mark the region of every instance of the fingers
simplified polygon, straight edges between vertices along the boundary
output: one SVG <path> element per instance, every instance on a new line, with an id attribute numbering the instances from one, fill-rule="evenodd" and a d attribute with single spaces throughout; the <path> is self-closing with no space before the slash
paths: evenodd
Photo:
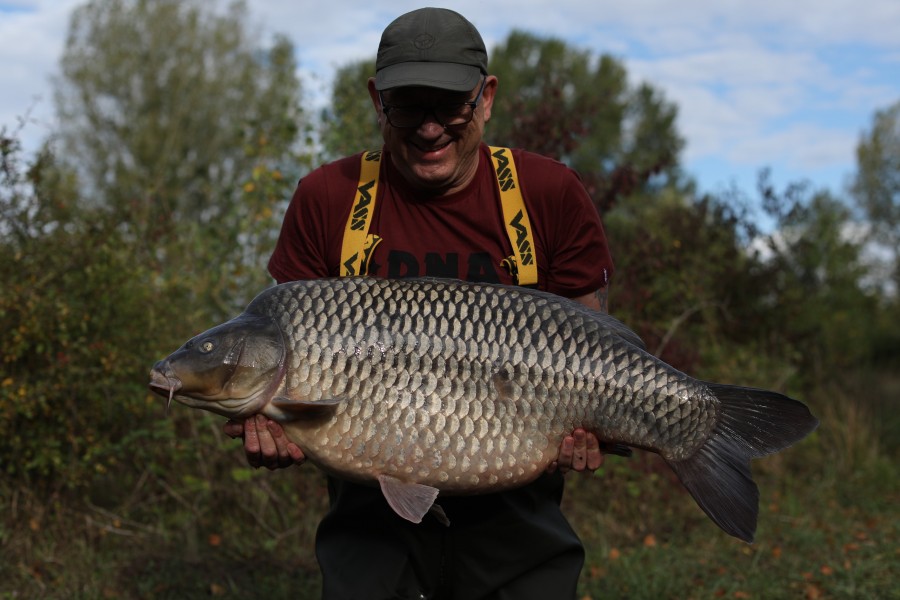
<path id="1" fill-rule="evenodd" d="M 255 416 L 257 436 L 259 443 L 259 450 L 261 465 L 271 470 L 281 466 L 279 453 L 278 442 L 274 437 L 268 427 L 268 419 L 261 415 Z"/>
<path id="2" fill-rule="evenodd" d="M 246 420 L 243 427 L 245 452 L 249 464 L 255 468 L 264 467 L 271 470 L 290 466 L 294 464 L 301 464 L 305 461 L 305 457 L 299 447 L 288 439 L 282 427 L 276 422 L 272 421 L 261 415 L 257 415 Z"/>
<path id="3" fill-rule="evenodd" d="M 565 437 L 561 444 L 558 459 L 548 467 L 547 471 L 551 473 L 558 469 L 563 473 L 573 470 L 581 472 L 592 472 L 601 466 L 603 461 L 603 455 L 600 449 L 599 441 L 594 434 L 588 432 L 578 427 L 571 435 Z"/>
<path id="4" fill-rule="evenodd" d="M 234 439 L 244 436 L 244 422 L 230 419 L 223 425 L 223 432 L 228 436 Z"/>
<path id="5" fill-rule="evenodd" d="M 292 464 L 301 464 L 305 461 L 305 457 L 301 449 L 295 444 L 289 440 L 280 424 L 269 419 L 266 424 L 268 432 L 275 444 L 278 467 L 290 466 Z"/>
<path id="6" fill-rule="evenodd" d="M 262 465 L 261 446 L 256 424 L 257 422 L 257 417 L 251 417 L 244 422 L 244 448 L 247 460 L 250 465 L 255 468 L 258 468 Z"/>
<path id="7" fill-rule="evenodd" d="M 301 449 L 297 445 L 292 442 L 288 442 L 287 449 L 289 454 L 294 464 L 303 464 L 306 460 L 305 456 Z"/>
<path id="8" fill-rule="evenodd" d="M 574 446 L 571 467 L 573 470 L 581 472 L 585 470 L 587 457 L 586 440 L 586 434 L 584 430 L 579 428 L 575 430 L 573 434 L 574 440 Z"/>
<path id="9" fill-rule="evenodd" d="M 591 472 L 601 468 L 603 461 L 603 454 L 600 449 L 600 444 L 598 438 L 592 433 L 586 432 L 586 470 Z"/>
<path id="10" fill-rule="evenodd" d="M 561 445 L 559 454 L 554 470 L 557 469 L 564 474 L 568 472 L 572 468 L 575 444 L 575 438 L 571 435 L 565 437 Z"/>

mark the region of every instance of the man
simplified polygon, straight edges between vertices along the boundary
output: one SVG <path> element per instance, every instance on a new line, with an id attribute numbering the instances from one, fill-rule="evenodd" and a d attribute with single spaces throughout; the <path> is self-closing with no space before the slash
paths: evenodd
<path id="1" fill-rule="evenodd" d="M 536 286 L 572 298 L 596 310 L 606 310 L 606 290 L 612 266 L 600 220 L 576 174 L 560 163 L 522 151 L 511 152 L 530 232 L 512 238 L 506 228 L 500 189 L 516 187 L 511 180 L 502 184 L 483 136 L 499 81 L 487 73 L 487 55 L 481 36 L 470 22 L 452 10 L 425 8 L 400 16 L 383 31 L 374 76 L 367 85 L 384 138 L 375 196 L 365 195 L 360 154 L 317 168 L 300 182 L 288 210 L 268 270 L 278 282 L 358 273 L 384 277 L 440 276 L 517 285 L 521 268 L 536 257 Z M 451 524 L 448 528 L 429 516 L 417 526 L 395 516 L 377 489 L 329 478 L 331 509 L 318 528 L 316 544 L 325 598 L 513 598 L 518 599 L 573 598 L 584 557 L 583 548 L 559 510 L 565 470 L 596 470 L 602 459 L 597 438 L 578 429 L 562 443 L 557 463 L 537 481 L 518 490 L 475 497 L 442 497 L 440 502 Z M 243 423 L 229 422 L 224 430 L 233 437 L 242 436 L 250 464 L 274 468 L 303 463 L 303 454 L 277 424 L 259 416 Z M 360 255 L 345 246 L 350 225 L 369 234 Z M 364 255 L 367 259 L 352 264 L 346 257 Z"/>

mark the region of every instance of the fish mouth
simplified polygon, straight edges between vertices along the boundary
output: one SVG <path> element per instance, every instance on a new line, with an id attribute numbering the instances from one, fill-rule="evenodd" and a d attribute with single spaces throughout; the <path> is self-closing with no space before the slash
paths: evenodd
<path id="1" fill-rule="evenodd" d="M 173 372 L 168 364 L 157 363 L 151 371 L 149 386 L 150 390 L 166 398 L 167 398 L 165 413 L 167 417 L 175 393 L 182 389 L 183 385 L 179 378 Z"/>

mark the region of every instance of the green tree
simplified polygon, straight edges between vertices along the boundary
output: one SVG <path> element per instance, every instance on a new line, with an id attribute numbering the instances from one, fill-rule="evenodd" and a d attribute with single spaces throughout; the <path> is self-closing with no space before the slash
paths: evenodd
<path id="1" fill-rule="evenodd" d="M 305 168 L 293 145 L 303 125 L 293 48 L 282 38 L 263 51 L 248 32 L 246 10 L 237 4 L 220 14 L 196 0 L 107 0 L 88 3 L 74 12 L 57 87 L 61 132 L 33 161 L 23 160 L 16 134 L 0 134 L 0 278 L 0 325 L 7 333 L 0 358 L 0 437 L 8 441 L 0 452 L 0 465 L 16 480 L 52 489 L 89 488 L 105 478 L 137 477 L 134 467 L 121 464 L 123 455 L 162 476 L 165 464 L 211 443 L 198 432 L 196 416 L 182 415 L 163 422 L 161 402 L 146 390 L 149 367 L 195 332 L 232 315 L 269 281 L 263 266 L 295 179 L 281 173 Z M 177 427 L 190 444 L 175 444 Z"/>
<path id="2" fill-rule="evenodd" d="M 612 311 L 641 335 L 651 352 L 679 368 L 692 373 L 715 373 L 722 365 L 729 349 L 748 341 L 735 325 L 755 304 L 753 285 L 753 257 L 743 250 L 752 230 L 747 214 L 728 198 L 706 196 L 699 198 L 674 188 L 634 193 L 624 198 L 603 217 L 616 264 L 610 302 Z"/>
<path id="3" fill-rule="evenodd" d="M 293 47 L 285 37 L 277 37 L 271 47 L 263 50 L 256 36 L 250 33 L 246 8 L 237 2 L 221 14 L 200 0 L 94 0 L 73 12 L 56 88 L 63 161 L 77 172 L 86 197 L 120 223 L 124 235 L 134 246 L 137 260 L 196 278 L 198 294 L 227 313 L 246 300 L 249 290 L 258 290 L 266 281 L 261 257 L 271 246 L 281 211 L 272 209 L 290 194 L 295 177 L 284 179 L 285 170 L 299 174 L 304 160 L 293 149 L 304 124 Z"/>
<path id="4" fill-rule="evenodd" d="M 322 111 L 321 141 L 326 159 L 333 159 L 367 150 L 380 148 L 383 142 L 372 103 L 367 91 L 367 80 L 375 74 L 375 60 L 371 59 L 355 62 L 341 67 L 336 71 L 330 105 Z"/>
<path id="5" fill-rule="evenodd" d="M 118 446 L 124 431 L 136 427 L 147 410 L 145 380 L 149 358 L 174 343 L 172 328 L 182 328 L 192 315 L 183 310 L 191 290 L 186 284 L 149 286 L 155 275 L 147 265 L 135 262 L 121 228 L 108 212 L 80 204 L 74 176 L 60 167 L 46 148 L 26 164 L 16 135 L 0 133 L 0 256 L 0 327 L 6 332 L 0 355 L 0 437 L 5 440 L 0 453 L 4 474 L 21 483 L 52 491 L 83 486 L 119 465 L 124 453 Z M 167 302 L 154 301 L 158 297 L 167 297 Z"/>
<path id="6" fill-rule="evenodd" d="M 871 130 L 864 132 L 857 147 L 857 171 L 852 187 L 852 193 L 867 219 L 873 233 L 873 240 L 890 253 L 895 290 L 900 290 L 900 100 L 891 107 L 875 112 Z"/>
<path id="7" fill-rule="evenodd" d="M 529 33 L 514 31 L 491 53 L 490 70 L 501 82 L 487 136 L 496 143 L 522 147 L 562 160 L 579 172 L 596 202 L 605 210 L 618 200 L 640 189 L 659 189 L 677 180 L 678 157 L 684 143 L 675 128 L 676 107 L 663 99 L 661 92 L 646 83 L 633 89 L 628 86 L 626 69 L 618 60 L 608 55 L 595 56 L 590 51 L 574 48 L 559 39 L 539 37 Z"/>
<path id="8" fill-rule="evenodd" d="M 810 381 L 827 379 L 838 369 L 860 366 L 872 358 L 872 341 L 877 332 L 877 324 L 881 310 L 876 293 L 865 284 L 871 272 L 863 257 L 865 239 L 856 234 L 860 229 L 846 204 L 825 191 L 809 192 L 807 186 L 794 185 L 779 194 L 769 182 L 767 171 L 761 173 L 759 185 L 765 210 L 776 220 L 776 230 L 764 238 L 765 246 L 758 268 L 760 316 L 766 315 L 769 330 L 777 331 L 786 345 L 797 351 L 796 364 Z"/>

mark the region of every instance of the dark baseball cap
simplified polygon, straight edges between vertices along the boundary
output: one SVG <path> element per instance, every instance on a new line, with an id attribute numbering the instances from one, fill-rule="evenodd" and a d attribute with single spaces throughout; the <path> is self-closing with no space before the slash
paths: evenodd
<path id="1" fill-rule="evenodd" d="M 375 85 L 378 91 L 403 86 L 424 86 L 456 91 L 470 91 L 477 85 L 482 75 L 487 75 L 487 54 L 483 40 L 474 25 L 453 10 L 436 8 L 423 8 L 402 15 L 392 22 L 383 32 L 377 55 Z"/>

